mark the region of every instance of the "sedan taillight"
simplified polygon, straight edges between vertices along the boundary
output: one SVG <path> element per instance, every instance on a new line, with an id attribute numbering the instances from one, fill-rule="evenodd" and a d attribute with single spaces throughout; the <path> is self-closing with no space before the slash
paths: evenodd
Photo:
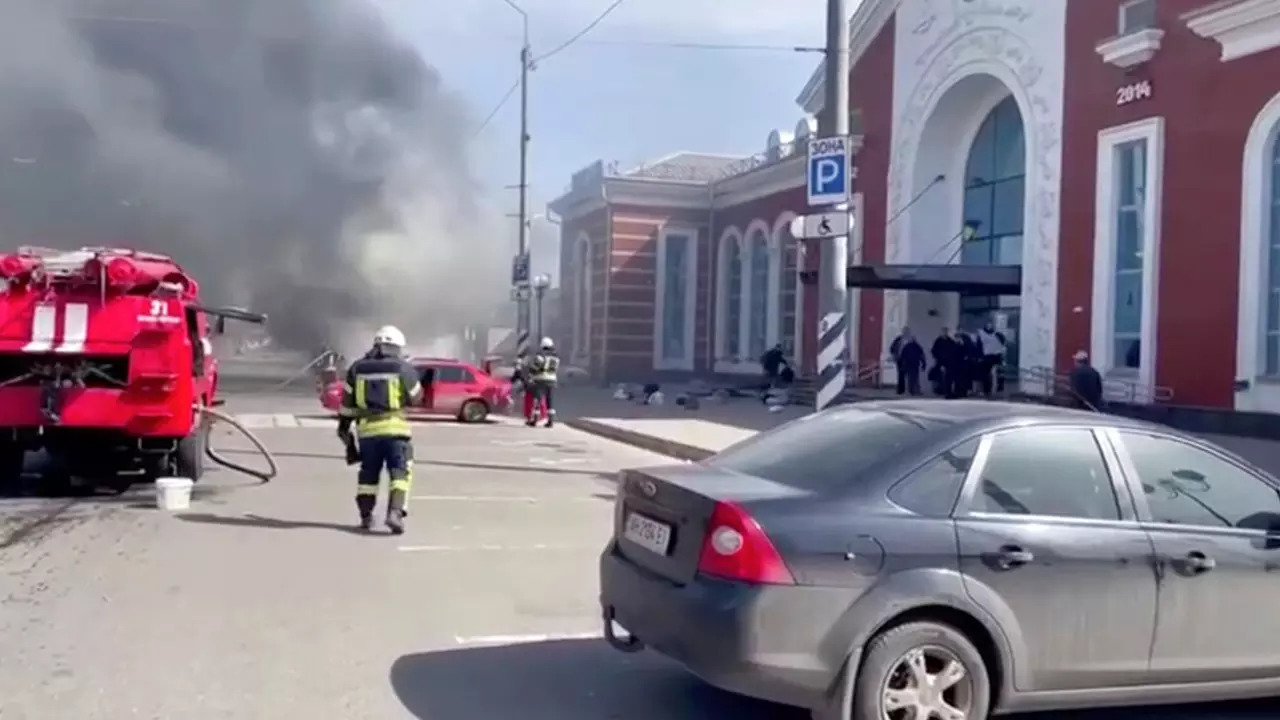
<path id="1" fill-rule="evenodd" d="M 698 563 L 698 571 L 708 575 L 749 583 L 787 585 L 795 584 L 795 580 L 780 554 L 759 523 L 742 508 L 734 503 L 718 502 L 708 523 Z"/>

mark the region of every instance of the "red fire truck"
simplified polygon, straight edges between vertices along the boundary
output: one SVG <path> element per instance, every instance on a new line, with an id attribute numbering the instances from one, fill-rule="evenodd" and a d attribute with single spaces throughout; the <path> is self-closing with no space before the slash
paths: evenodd
<path id="1" fill-rule="evenodd" d="M 203 471 L 208 428 L 204 410 L 217 404 L 217 364 L 209 338 L 230 318 L 262 323 L 266 318 L 235 310 L 221 310 L 200 306 L 198 284 L 178 263 L 166 256 L 116 248 L 87 248 L 75 251 L 23 248 L 0 257 L 0 434 L 0 482 L 20 477 L 27 451 L 45 450 L 49 457 L 49 476 L 57 481 L 88 477 L 122 491 L 140 476 L 152 478 L 169 475 L 199 479 Z"/>

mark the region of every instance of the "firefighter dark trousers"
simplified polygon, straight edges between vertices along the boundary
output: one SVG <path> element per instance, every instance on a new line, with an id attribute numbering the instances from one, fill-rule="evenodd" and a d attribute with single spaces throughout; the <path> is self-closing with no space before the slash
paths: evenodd
<path id="1" fill-rule="evenodd" d="M 358 439 L 361 457 L 356 498 L 357 507 L 362 518 L 371 516 L 376 505 L 381 473 L 384 466 L 390 478 L 388 512 L 397 511 L 407 515 L 409 495 L 411 491 L 413 468 L 413 448 L 411 439 L 406 437 L 383 436 Z"/>
<path id="2" fill-rule="evenodd" d="M 533 387 L 531 386 L 525 389 L 523 396 L 523 415 L 527 421 L 536 421 L 539 416 L 539 411 L 542 416 L 546 416 L 548 409 L 546 405 L 546 400 L 538 397 Z"/>
<path id="3" fill-rule="evenodd" d="M 532 384 L 532 388 L 534 400 L 534 409 L 541 408 L 543 414 L 547 420 L 553 420 L 555 413 L 553 399 L 554 383 L 545 381 L 534 380 Z M 532 415 L 528 419 L 535 419 Z"/>

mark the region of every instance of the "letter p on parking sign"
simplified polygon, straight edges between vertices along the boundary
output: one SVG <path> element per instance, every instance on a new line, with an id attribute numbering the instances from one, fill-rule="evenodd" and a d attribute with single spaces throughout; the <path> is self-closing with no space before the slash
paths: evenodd
<path id="1" fill-rule="evenodd" d="M 849 179 L 849 143 L 847 137 L 832 137 L 808 140 L 807 176 L 807 199 L 810 206 L 834 205 L 848 202 L 850 194 Z"/>

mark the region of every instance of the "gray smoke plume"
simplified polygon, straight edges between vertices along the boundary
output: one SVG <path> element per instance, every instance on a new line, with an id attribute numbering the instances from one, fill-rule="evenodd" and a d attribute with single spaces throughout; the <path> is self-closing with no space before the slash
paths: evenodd
<path id="1" fill-rule="evenodd" d="M 441 78 L 412 47 L 393 34 L 370 0 L 5 0 L 0 31 L 0 247 L 118 245 L 171 254 L 197 277 L 208 301 L 242 305 L 271 314 L 271 332 L 280 344 L 307 350 L 331 344 L 348 352 L 363 344 L 378 324 L 397 323 L 414 342 L 488 320 L 504 286 L 506 246 L 469 173 L 464 106 L 444 89 Z"/>

